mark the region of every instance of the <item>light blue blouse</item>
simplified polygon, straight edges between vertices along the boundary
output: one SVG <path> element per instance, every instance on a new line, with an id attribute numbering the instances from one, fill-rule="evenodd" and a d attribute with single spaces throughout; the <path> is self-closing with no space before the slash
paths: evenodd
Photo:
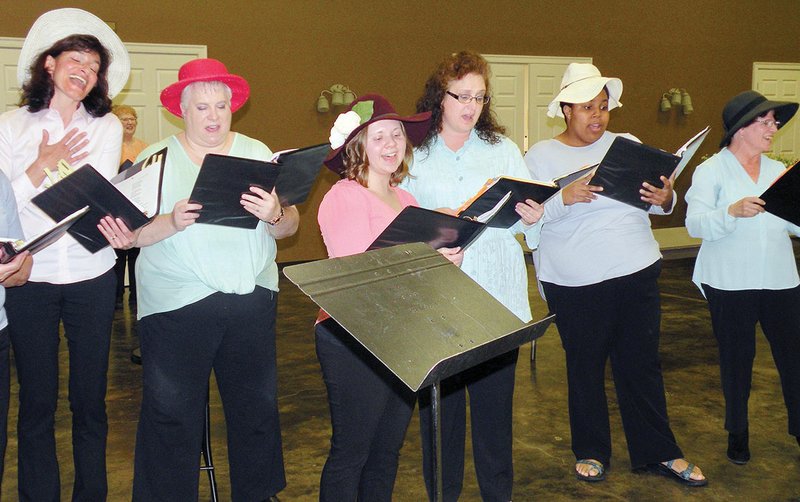
<path id="1" fill-rule="evenodd" d="M 0 172 L 0 237 L 15 239 L 23 239 L 23 233 L 18 215 L 14 192 L 11 184 L 6 175 Z M 7 316 L 4 305 L 6 295 L 4 286 L 0 285 L 0 329 L 5 328 L 8 324 Z"/>
<path id="2" fill-rule="evenodd" d="M 694 269 L 693 280 L 698 287 L 703 283 L 721 290 L 766 289 L 788 289 L 800 284 L 796 263 L 789 234 L 800 235 L 800 227 L 766 212 L 751 218 L 736 218 L 728 214 L 728 207 L 746 196 L 760 196 L 785 169 L 781 163 L 762 155 L 758 181 L 754 182 L 731 152 L 725 148 L 697 167 L 693 176 L 692 185 L 685 197 L 688 204 L 686 220 L 687 231 L 691 236 L 703 239 Z"/>
<path id="3" fill-rule="evenodd" d="M 480 139 L 474 129 L 464 145 L 457 151 L 450 150 L 439 136 L 431 143 L 429 151 L 415 149 L 414 161 L 410 169 L 412 176 L 405 179 L 401 186 L 412 193 L 422 207 L 433 209 L 445 207 L 456 209 L 478 192 L 488 179 L 503 175 L 526 179 L 530 178 L 518 147 L 504 136 L 498 144 L 492 145 Z M 461 269 L 524 322 L 532 319 L 528 298 L 528 277 L 521 246 L 513 235 L 525 231 L 527 239 L 538 234 L 538 224 L 528 228 L 520 221 L 509 229 L 488 228 L 481 235 L 465 252 Z"/>
<path id="4" fill-rule="evenodd" d="M 278 291 L 278 274 L 275 260 L 277 248 L 275 240 L 265 226 L 263 221 L 253 230 L 206 224 L 192 224 L 184 230 L 150 246 L 143 247 L 136 264 L 138 319 L 151 314 L 175 310 L 196 302 L 216 292 L 239 294 L 249 294 L 258 286 Z M 145 149 L 139 156 L 139 160 L 167 146 L 168 151 L 164 174 L 160 214 L 171 213 L 176 202 L 189 197 L 200 168 L 190 160 L 177 138 L 172 136 Z M 233 156 L 269 161 L 273 153 L 263 143 L 240 134 L 236 134 L 229 153 Z"/>

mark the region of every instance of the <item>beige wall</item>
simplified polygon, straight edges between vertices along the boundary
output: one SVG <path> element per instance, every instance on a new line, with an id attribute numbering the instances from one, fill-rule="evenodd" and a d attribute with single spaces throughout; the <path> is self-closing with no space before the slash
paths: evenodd
<path id="1" fill-rule="evenodd" d="M 211 1 L 195 0 L 138 0 L 126 2 L 72 0 L 69 5 L 87 9 L 113 23 L 124 41 L 207 45 L 209 57 L 221 59 L 233 72 L 246 76 L 252 87 L 251 101 L 235 116 L 234 129 L 262 140 L 275 150 L 324 142 L 335 114 L 316 114 L 315 107 L 318 92 L 334 83 L 345 83 L 358 93 L 379 92 L 390 98 L 402 113 L 411 111 L 429 71 L 444 54 L 467 48 L 490 54 L 591 56 L 604 74 L 620 77 L 624 81 L 623 108 L 613 112 L 610 130 L 632 132 L 648 144 L 671 150 L 708 123 L 715 129 L 700 155 L 713 151 L 721 134 L 720 110 L 728 98 L 751 86 L 752 61 L 800 62 L 800 9 L 797 0 L 771 0 L 760 4 L 746 0 L 714 0 L 674 1 L 643 0 L 569 1 L 499 0 L 491 2 L 469 0 L 384 2 L 285 0 Z M 325 254 L 316 223 L 316 206 L 335 177 L 327 173 L 301 211 L 303 222 L 297 235 L 280 243 L 279 260 L 283 262 L 322 258 Z M 38 0 L 29 4 L 0 0 L 3 36 L 23 37 L 39 13 L 64 5 L 64 1 Z M 695 113 L 689 116 L 658 112 L 659 96 L 670 87 L 685 87 L 692 96 Z M 682 200 L 674 216 L 654 219 L 654 226 L 682 226 L 685 208 Z M 690 180 L 690 171 L 677 182 L 682 196 Z"/>

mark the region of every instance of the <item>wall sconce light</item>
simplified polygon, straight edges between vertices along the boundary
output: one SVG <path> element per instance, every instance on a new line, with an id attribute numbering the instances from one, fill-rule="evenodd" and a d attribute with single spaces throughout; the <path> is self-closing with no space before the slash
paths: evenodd
<path id="1" fill-rule="evenodd" d="M 346 86 L 341 84 L 334 84 L 328 89 L 321 91 L 321 92 L 317 101 L 317 109 L 318 113 L 325 113 L 329 111 L 331 106 L 344 106 L 349 105 L 356 99 L 356 94 Z M 326 94 L 330 95 L 330 103 L 325 95 Z"/>
<path id="2" fill-rule="evenodd" d="M 662 95 L 661 99 L 660 108 L 661 112 L 667 112 L 674 106 L 681 106 L 684 115 L 688 115 L 693 112 L 693 108 L 691 98 L 687 91 L 685 89 L 677 88 L 673 88 Z"/>

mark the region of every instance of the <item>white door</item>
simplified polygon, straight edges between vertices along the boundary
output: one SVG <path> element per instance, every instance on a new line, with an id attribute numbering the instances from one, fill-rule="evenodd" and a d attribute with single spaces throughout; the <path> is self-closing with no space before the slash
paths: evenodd
<path id="1" fill-rule="evenodd" d="M 753 66 L 753 89 L 761 93 L 770 100 L 800 102 L 800 63 L 775 63 L 755 62 Z M 792 159 L 800 158 L 800 127 L 797 116 L 782 128 L 776 136 L 773 145 L 773 152 L 778 155 Z"/>
<path id="2" fill-rule="evenodd" d="M 160 103 L 160 91 L 167 85 L 176 81 L 179 67 L 188 60 L 206 57 L 207 51 L 206 46 L 173 45 L 126 43 L 131 58 L 131 76 L 125 87 L 114 100 L 115 104 L 127 104 L 135 108 L 139 119 L 136 136 L 151 144 L 180 130 L 180 121 L 164 110 Z M 0 66 L 2 70 L 2 93 L 0 93 L 0 112 L 16 108 L 19 100 L 19 89 L 16 78 L 16 68 L 23 39 L 19 38 L 0 37 Z"/>
<path id="3" fill-rule="evenodd" d="M 500 124 L 506 128 L 506 136 L 517 144 L 521 146 L 526 144 L 527 139 L 525 110 L 527 109 L 526 97 L 527 77 L 527 68 L 524 64 L 506 63 L 496 63 L 491 65 L 491 79 L 490 84 L 492 107 Z"/>
<path id="4" fill-rule="evenodd" d="M 16 108 L 20 97 L 19 93 L 20 89 L 17 83 L 16 71 L 19 54 L 22 44 L 22 39 L 18 38 L 0 37 L 0 66 L 3 72 L 0 74 L 2 89 L 0 93 L 0 112 L 8 111 Z"/>
<path id="5" fill-rule="evenodd" d="M 137 109 L 138 121 L 137 136 L 149 144 L 176 133 L 182 130 L 182 121 L 168 112 L 160 103 L 160 92 L 168 85 L 177 81 L 178 69 L 189 60 L 206 57 L 206 46 L 142 44 L 138 43 L 126 43 L 131 59 L 131 73 L 127 84 L 114 100 L 114 104 L 125 104 Z"/>
<path id="6" fill-rule="evenodd" d="M 589 57 L 560 57 L 497 55 L 484 55 L 491 67 L 492 75 L 490 81 L 492 93 L 493 106 L 499 122 L 507 128 L 507 136 L 515 142 L 523 153 L 533 144 L 543 139 L 551 138 L 565 129 L 563 119 L 559 118 L 552 119 L 546 116 L 547 106 L 559 90 L 562 75 L 570 62 L 593 62 Z"/>

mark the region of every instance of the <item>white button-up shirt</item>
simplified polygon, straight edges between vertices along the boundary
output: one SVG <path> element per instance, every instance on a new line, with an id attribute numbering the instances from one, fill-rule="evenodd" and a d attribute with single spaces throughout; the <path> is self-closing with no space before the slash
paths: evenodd
<path id="1" fill-rule="evenodd" d="M 31 202 L 31 198 L 45 189 L 47 179 L 39 186 L 34 186 L 25 171 L 37 159 L 44 129 L 48 131 L 50 144 L 60 141 L 66 133 L 74 128 L 86 133 L 89 143 L 84 149 L 90 153 L 82 162 L 90 164 L 105 177 L 111 179 L 117 172 L 120 158 L 122 138 L 122 125 L 112 112 L 102 117 L 91 117 L 81 104 L 66 127 L 59 113 L 53 109 L 45 109 L 32 114 L 25 106 L 0 115 L 0 169 L 12 182 L 25 239 L 29 239 L 53 226 L 55 222 Z M 70 236 L 66 235 L 53 244 L 36 254 L 30 280 L 58 284 L 67 284 L 94 278 L 109 270 L 114 265 L 115 255 L 113 249 L 107 247 L 94 254 L 88 252 Z"/>

